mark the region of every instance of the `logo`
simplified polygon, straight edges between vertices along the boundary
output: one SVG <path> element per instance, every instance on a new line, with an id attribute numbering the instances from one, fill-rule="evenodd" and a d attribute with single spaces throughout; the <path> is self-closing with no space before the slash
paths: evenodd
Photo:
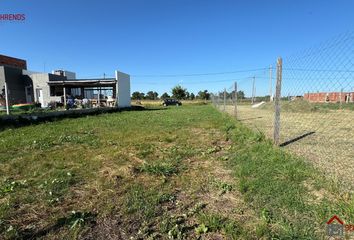
<path id="1" fill-rule="evenodd" d="M 0 22 L 5 22 L 3 21 L 12 22 L 18 21 L 17 22 L 25 21 L 26 19 L 26 15 L 22 13 L 10 14 L 4 14 L 0 13 Z"/>
<path id="2" fill-rule="evenodd" d="M 327 226 L 326 231 L 328 236 L 337 239 L 344 239 L 344 236 L 349 237 L 353 237 L 354 229 L 354 224 L 344 224 L 344 220 L 343 222 L 337 215 L 334 215 L 326 222 Z"/>
<path id="3" fill-rule="evenodd" d="M 334 215 L 333 217 L 328 220 L 326 224 L 327 224 L 327 235 L 331 237 L 338 236 L 343 236 L 344 234 L 344 223 L 338 216 Z"/>

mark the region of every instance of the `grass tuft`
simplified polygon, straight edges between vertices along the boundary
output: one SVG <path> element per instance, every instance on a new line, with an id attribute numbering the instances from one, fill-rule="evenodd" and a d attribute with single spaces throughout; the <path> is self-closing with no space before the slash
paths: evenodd
<path id="1" fill-rule="evenodd" d="M 141 172 L 144 172 L 149 174 L 166 176 L 170 176 L 173 174 L 177 174 L 178 172 L 178 168 L 172 164 L 171 163 L 163 162 L 160 162 L 156 163 L 150 163 L 152 164 L 145 163 L 137 169 Z"/>

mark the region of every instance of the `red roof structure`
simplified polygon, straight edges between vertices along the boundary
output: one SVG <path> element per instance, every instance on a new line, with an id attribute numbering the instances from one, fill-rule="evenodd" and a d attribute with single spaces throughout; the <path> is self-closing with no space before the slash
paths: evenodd
<path id="1" fill-rule="evenodd" d="M 327 224 L 331 224 L 334 220 L 338 220 L 336 221 L 342 225 L 345 223 L 337 216 L 335 215 L 327 221 Z"/>

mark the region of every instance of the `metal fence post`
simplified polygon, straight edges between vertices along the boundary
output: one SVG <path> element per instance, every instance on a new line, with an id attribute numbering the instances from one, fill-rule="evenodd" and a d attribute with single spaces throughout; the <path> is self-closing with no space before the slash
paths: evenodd
<path id="1" fill-rule="evenodd" d="M 235 82 L 234 85 L 234 115 L 237 120 L 237 82 Z"/>
<path id="2" fill-rule="evenodd" d="M 223 109 L 225 113 L 226 110 L 226 87 L 224 90 L 224 104 Z"/>
<path id="3" fill-rule="evenodd" d="M 63 94 L 64 100 L 63 98 L 64 104 L 64 108 L 66 108 L 67 102 L 66 92 L 66 88 L 67 87 L 63 86 Z"/>
<path id="4" fill-rule="evenodd" d="M 10 109 L 9 102 L 8 93 L 8 89 L 6 79 L 5 81 L 5 99 L 6 109 L 7 115 L 10 115 Z"/>
<path id="5" fill-rule="evenodd" d="M 279 145 L 280 133 L 280 103 L 281 93 L 282 73 L 282 58 L 278 58 L 277 65 L 277 70 L 276 74 L 277 80 L 276 84 L 275 103 L 275 107 L 274 126 L 274 134 L 273 139 L 275 144 L 278 145 Z"/>
<path id="6" fill-rule="evenodd" d="M 100 108 L 101 102 L 101 98 L 100 100 L 101 96 L 100 97 L 101 93 L 101 87 L 99 87 L 98 90 L 98 108 Z"/>

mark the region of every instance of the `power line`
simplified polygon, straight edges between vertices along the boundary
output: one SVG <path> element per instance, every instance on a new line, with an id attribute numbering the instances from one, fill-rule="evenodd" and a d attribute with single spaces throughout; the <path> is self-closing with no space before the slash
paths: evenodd
<path id="1" fill-rule="evenodd" d="M 314 69 L 298 68 L 283 68 L 283 70 L 299 71 L 318 72 L 341 72 L 350 73 L 354 73 L 354 70 L 350 70 L 336 69 Z"/>
<path id="2" fill-rule="evenodd" d="M 218 75 L 231 74 L 235 73 L 250 72 L 264 70 L 269 69 L 267 68 L 258 68 L 254 69 L 247 69 L 230 71 L 220 72 L 201 73 L 182 74 L 160 74 L 142 75 L 130 75 L 133 77 L 142 77 L 140 78 L 147 77 L 182 77 L 199 76 Z"/>

